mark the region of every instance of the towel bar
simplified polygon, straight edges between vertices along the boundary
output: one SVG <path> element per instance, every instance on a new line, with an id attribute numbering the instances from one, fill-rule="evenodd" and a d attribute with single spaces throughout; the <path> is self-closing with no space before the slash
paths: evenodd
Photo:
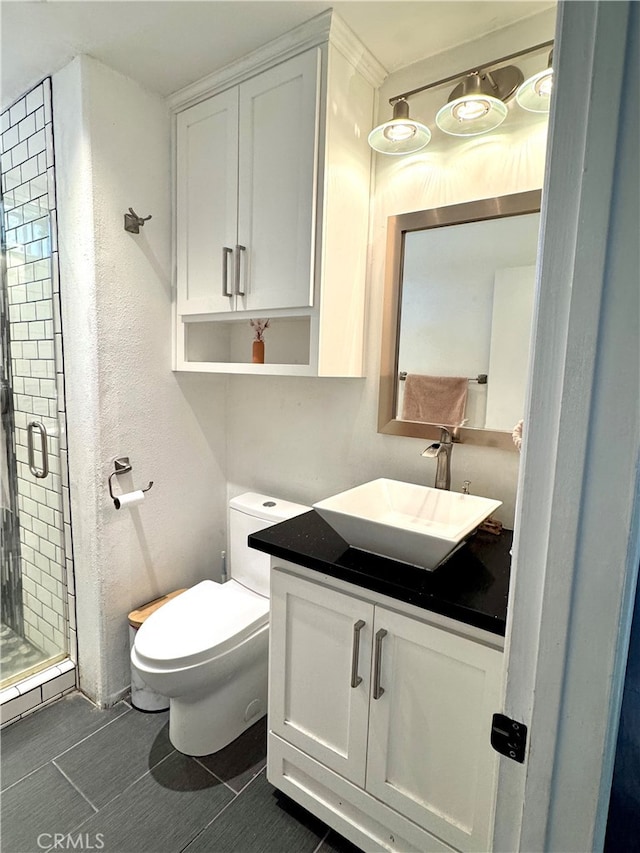
<path id="1" fill-rule="evenodd" d="M 478 374 L 477 377 L 468 378 L 468 382 L 476 382 L 479 384 L 488 384 L 488 374 Z M 406 380 L 407 374 L 406 370 L 399 373 L 399 380 L 402 381 Z"/>

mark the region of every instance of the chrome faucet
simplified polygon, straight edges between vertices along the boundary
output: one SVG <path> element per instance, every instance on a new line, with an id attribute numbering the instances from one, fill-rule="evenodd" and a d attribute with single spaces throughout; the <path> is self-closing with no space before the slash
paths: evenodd
<path id="1" fill-rule="evenodd" d="M 430 445 L 422 452 L 421 456 L 432 458 L 436 458 L 437 462 L 435 481 L 435 488 L 449 490 L 451 481 L 451 454 L 453 445 L 450 431 L 446 427 L 441 427 L 440 441 Z"/>

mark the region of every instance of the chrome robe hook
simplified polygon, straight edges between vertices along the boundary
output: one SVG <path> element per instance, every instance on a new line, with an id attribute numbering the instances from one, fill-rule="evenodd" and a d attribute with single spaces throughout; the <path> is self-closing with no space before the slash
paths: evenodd
<path id="1" fill-rule="evenodd" d="M 137 215 L 131 206 L 129 212 L 124 214 L 124 230 L 130 233 L 139 233 L 140 227 L 144 225 L 144 223 L 153 217 L 150 215 L 144 218 Z"/>

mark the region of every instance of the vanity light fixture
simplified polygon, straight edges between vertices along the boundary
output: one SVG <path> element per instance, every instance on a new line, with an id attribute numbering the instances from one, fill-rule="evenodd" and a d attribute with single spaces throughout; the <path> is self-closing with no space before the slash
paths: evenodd
<path id="1" fill-rule="evenodd" d="M 546 110 L 525 105 L 530 103 L 524 88 L 531 84 L 535 93 L 533 100 L 534 105 L 548 99 L 550 92 L 550 68 L 524 82 L 524 77 L 520 69 L 512 65 L 500 65 L 511 60 L 549 47 L 554 42 L 548 41 L 509 55 L 392 97 L 389 102 L 393 109 L 393 117 L 372 130 L 368 137 L 369 145 L 380 153 L 396 155 L 416 152 L 425 147 L 431 139 L 431 133 L 427 126 L 409 117 L 409 106 L 406 100 L 416 94 L 456 81 L 458 85 L 453 89 L 446 104 L 438 111 L 435 121 L 439 128 L 447 134 L 458 136 L 472 136 L 489 132 L 503 123 L 508 111 L 505 102 L 515 94 L 520 105 L 531 111 L 541 112 Z M 522 91 L 524 100 L 523 104 L 519 96 Z"/>
<path id="2" fill-rule="evenodd" d="M 516 94 L 516 102 L 524 109 L 531 112 L 545 113 L 549 112 L 551 95 L 553 84 L 553 70 L 552 65 L 553 51 L 550 52 L 548 60 L 548 67 L 530 77 L 520 85 Z"/>
<path id="3" fill-rule="evenodd" d="M 381 153 L 396 155 L 412 153 L 422 149 L 428 144 L 431 138 L 431 132 L 425 125 L 409 118 L 409 105 L 403 97 L 393 101 L 393 115 L 392 119 L 374 128 L 368 136 L 368 141 L 371 148 Z"/>

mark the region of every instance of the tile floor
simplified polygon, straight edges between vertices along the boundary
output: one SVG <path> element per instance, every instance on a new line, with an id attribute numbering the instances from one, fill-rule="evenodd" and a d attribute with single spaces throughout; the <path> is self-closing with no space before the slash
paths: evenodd
<path id="1" fill-rule="evenodd" d="M 73 849 L 102 850 L 106 853 L 317 853 L 359 853 L 356 848 L 317 819 L 278 792 L 266 780 L 266 718 L 257 723 L 230 746 L 213 755 L 195 759 L 176 752 L 168 740 L 168 713 L 144 714 L 122 702 L 107 710 L 98 710 L 83 696 L 76 692 L 2 730 L 2 764 L 2 853 L 39 853 L 46 850 Z M 64 848 L 54 836 L 72 835 Z"/>

